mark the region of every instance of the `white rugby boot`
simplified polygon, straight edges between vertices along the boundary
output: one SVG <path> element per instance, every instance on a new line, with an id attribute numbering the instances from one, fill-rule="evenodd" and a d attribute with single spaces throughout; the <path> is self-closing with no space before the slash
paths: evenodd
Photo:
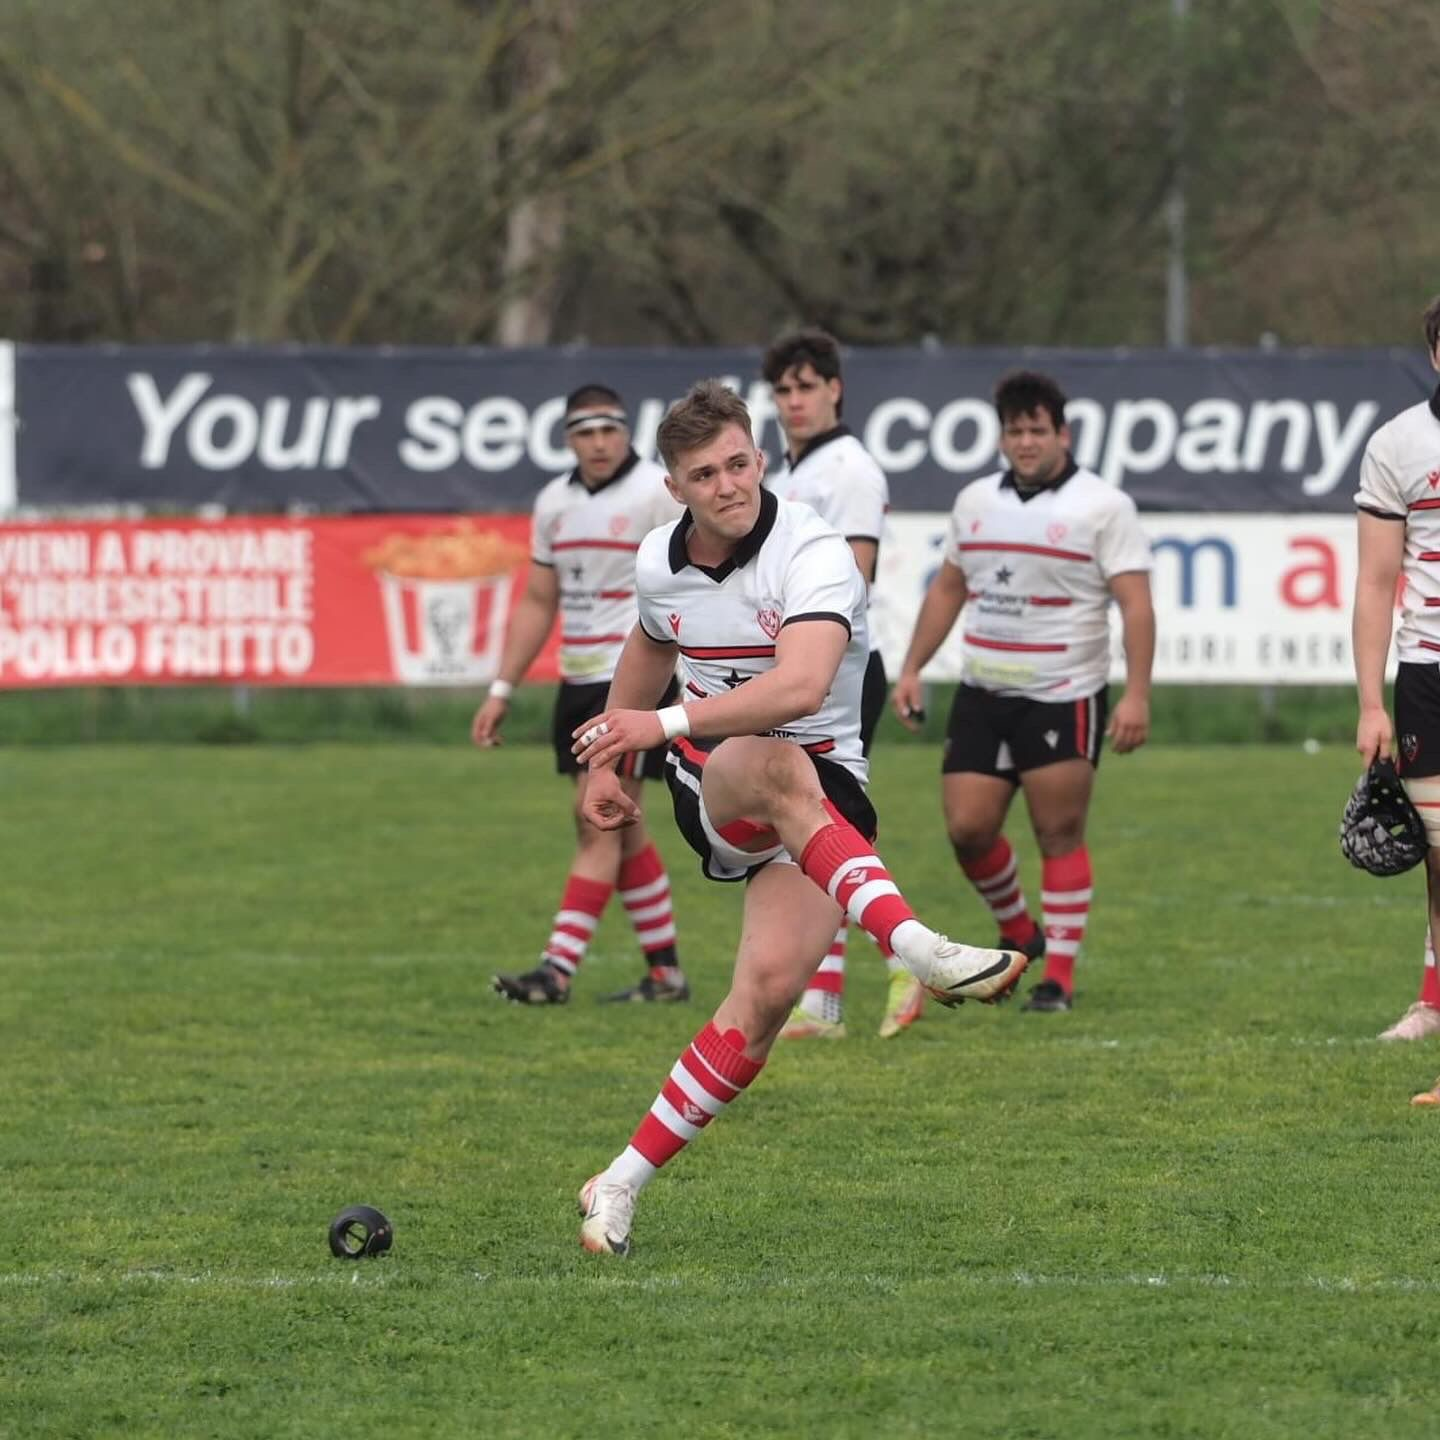
<path id="1" fill-rule="evenodd" d="M 1428 1038 L 1440 1034 L 1440 1009 L 1416 1000 L 1397 1022 L 1379 1034 L 1377 1038 L 1382 1041 L 1410 1041 Z"/>
<path id="2" fill-rule="evenodd" d="M 612 1254 L 623 1257 L 628 1254 L 636 1194 L 630 1186 L 605 1180 L 605 1172 L 601 1172 L 586 1182 L 579 1192 L 578 1203 L 583 1219 L 580 1234 L 580 1243 L 585 1250 L 599 1254 Z"/>
<path id="3" fill-rule="evenodd" d="M 893 950 L 933 999 L 945 1006 L 957 1006 L 969 998 L 989 1005 L 1009 997 L 1029 964 L 1031 957 L 1018 950 L 977 948 L 954 942 L 914 921 L 906 921 L 897 926 L 890 940 Z"/>

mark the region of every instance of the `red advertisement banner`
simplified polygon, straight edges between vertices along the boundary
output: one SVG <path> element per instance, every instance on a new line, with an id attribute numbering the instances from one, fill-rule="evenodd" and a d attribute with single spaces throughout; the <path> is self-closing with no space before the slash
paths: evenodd
<path id="1" fill-rule="evenodd" d="M 529 551 L 529 516 L 390 515 L 304 519 L 254 517 L 205 522 L 191 519 L 0 525 L 0 688 L 141 684 L 374 685 L 484 685 L 495 677 L 510 611 L 524 583 Z M 553 634 L 528 679 L 555 680 L 557 634 Z"/>

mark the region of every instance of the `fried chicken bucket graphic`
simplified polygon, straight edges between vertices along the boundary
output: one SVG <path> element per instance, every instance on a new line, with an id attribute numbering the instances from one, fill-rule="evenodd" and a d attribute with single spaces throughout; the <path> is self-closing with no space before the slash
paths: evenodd
<path id="1" fill-rule="evenodd" d="M 473 685 L 489 683 L 498 672 L 510 603 L 512 573 L 526 560 L 528 550 L 493 531 L 482 530 L 462 520 L 451 533 L 420 535 L 392 534 L 364 553 L 363 560 L 375 573 L 380 587 L 390 650 L 396 676 L 402 683 L 420 685 Z"/>

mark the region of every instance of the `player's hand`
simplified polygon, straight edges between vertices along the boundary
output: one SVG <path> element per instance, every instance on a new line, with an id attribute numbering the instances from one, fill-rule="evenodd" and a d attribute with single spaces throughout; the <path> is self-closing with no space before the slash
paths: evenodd
<path id="1" fill-rule="evenodd" d="M 1391 758 L 1394 752 L 1394 730 L 1389 714 L 1383 707 L 1361 710 L 1356 735 L 1356 748 L 1368 766 L 1378 757 Z"/>
<path id="2" fill-rule="evenodd" d="M 587 822 L 599 830 L 615 830 L 639 823 L 642 813 L 640 805 L 625 792 L 614 769 L 608 766 L 590 769 L 580 811 Z"/>
<path id="3" fill-rule="evenodd" d="M 474 744 L 482 748 L 490 748 L 503 744 L 500 729 L 509 710 L 508 702 L 495 697 L 489 697 L 478 709 L 472 722 L 471 737 Z"/>
<path id="4" fill-rule="evenodd" d="M 572 732 L 574 740 L 572 751 L 582 765 L 593 767 L 616 762 L 626 753 L 648 750 L 661 745 L 666 738 L 657 712 L 652 710 L 611 710 L 578 727 Z"/>
<path id="5" fill-rule="evenodd" d="M 891 703 L 902 724 L 914 733 L 921 729 L 925 717 L 923 705 L 923 684 L 917 671 L 902 671 L 891 693 Z"/>
<path id="6" fill-rule="evenodd" d="M 1126 694 L 1121 698 L 1112 711 L 1106 731 L 1114 751 L 1119 754 L 1132 752 L 1144 744 L 1149 735 L 1150 717 L 1148 700 Z"/>

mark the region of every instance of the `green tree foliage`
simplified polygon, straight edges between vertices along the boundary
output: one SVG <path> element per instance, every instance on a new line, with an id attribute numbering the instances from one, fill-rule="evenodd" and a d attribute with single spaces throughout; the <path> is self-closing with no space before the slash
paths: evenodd
<path id="1" fill-rule="evenodd" d="M 1162 338 L 1166 193 L 1184 182 L 1197 342 L 1250 344 L 1268 330 L 1287 343 L 1410 342 L 1415 313 L 1434 286 L 1427 177 L 1440 126 L 1427 92 L 1440 55 L 1440 6 L 1408 0 L 1191 0 L 1182 25 L 1170 0 L 891 0 L 743 0 L 726 7 L 679 0 L 255 0 L 223 5 L 160 0 L 14 0 L 0 47 L 0 333 L 29 339 L 227 340 L 396 343 L 753 341 L 794 320 L 819 320 L 851 342 L 1146 344 Z"/>

